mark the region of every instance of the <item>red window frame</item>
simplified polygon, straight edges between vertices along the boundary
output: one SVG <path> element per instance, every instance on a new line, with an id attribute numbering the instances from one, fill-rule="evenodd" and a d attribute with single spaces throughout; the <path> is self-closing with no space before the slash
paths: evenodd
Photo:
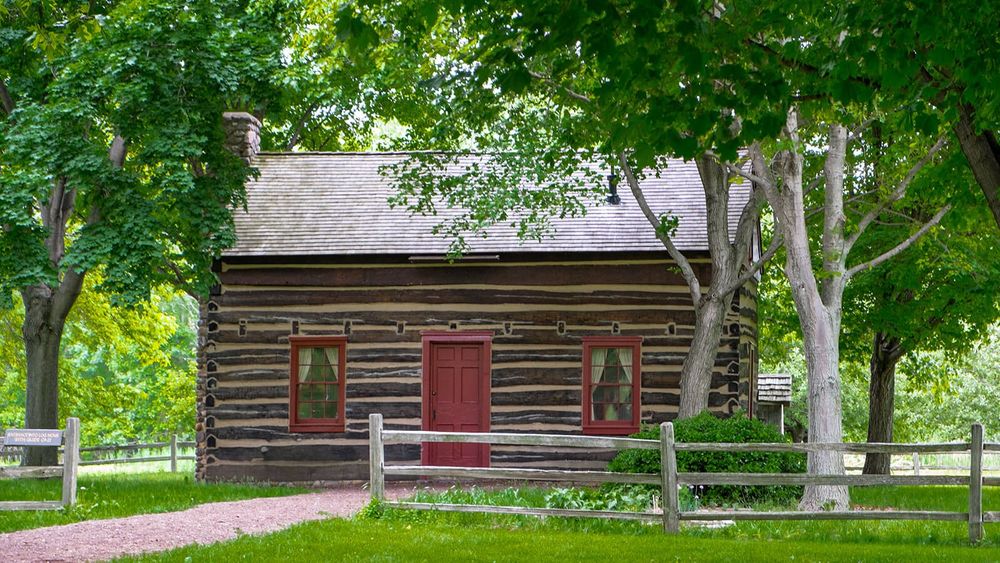
<path id="1" fill-rule="evenodd" d="M 583 370 L 582 405 L 583 409 L 582 422 L 583 433 L 597 435 L 626 435 L 638 432 L 640 423 L 641 367 L 641 349 L 642 337 L 620 336 L 616 337 L 583 337 Z M 593 420 L 592 415 L 592 389 L 593 385 L 592 376 L 591 351 L 595 348 L 632 348 L 632 420 L 605 421 Z"/>
<path id="2" fill-rule="evenodd" d="M 344 432 L 346 425 L 346 352 L 347 336 L 289 336 L 290 354 L 289 432 Z M 333 348 L 338 348 L 338 408 L 337 417 L 331 418 L 300 419 L 298 415 L 299 361 L 299 348 Z"/>

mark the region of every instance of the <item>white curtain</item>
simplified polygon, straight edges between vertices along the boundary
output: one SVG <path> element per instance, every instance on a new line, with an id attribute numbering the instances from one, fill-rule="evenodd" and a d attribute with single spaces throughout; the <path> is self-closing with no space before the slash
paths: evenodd
<path id="1" fill-rule="evenodd" d="M 299 348 L 299 370 L 298 377 L 300 383 L 310 381 L 312 358 L 312 351 L 315 349 L 309 348 Z"/>
<path id="2" fill-rule="evenodd" d="M 594 384 L 599 383 L 603 381 L 606 361 L 608 349 L 604 348 L 591 348 L 591 379 Z"/>
<path id="3" fill-rule="evenodd" d="M 625 378 L 625 382 L 632 383 L 632 374 L 633 350 L 630 348 L 621 348 L 617 350 Z"/>
<path id="4" fill-rule="evenodd" d="M 325 349 L 326 358 L 330 366 L 330 370 L 333 374 L 333 381 L 339 380 L 339 374 L 337 373 L 339 368 L 339 348 L 335 347 Z"/>

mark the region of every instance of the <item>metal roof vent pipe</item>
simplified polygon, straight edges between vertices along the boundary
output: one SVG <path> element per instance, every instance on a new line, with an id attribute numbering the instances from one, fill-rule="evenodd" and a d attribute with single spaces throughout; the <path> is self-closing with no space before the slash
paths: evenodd
<path id="1" fill-rule="evenodd" d="M 611 173 L 607 177 L 609 190 L 609 194 L 606 198 L 607 202 L 613 205 L 617 205 L 620 204 L 621 200 L 617 190 L 619 181 L 619 178 L 612 167 Z"/>

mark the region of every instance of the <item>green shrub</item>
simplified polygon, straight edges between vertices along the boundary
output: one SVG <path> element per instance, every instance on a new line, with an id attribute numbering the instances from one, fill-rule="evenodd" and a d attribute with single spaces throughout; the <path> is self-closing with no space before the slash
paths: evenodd
<path id="1" fill-rule="evenodd" d="M 678 472 L 801 473 L 806 471 L 805 455 L 793 453 L 761 452 L 732 453 L 723 452 L 677 452 Z M 706 411 L 695 417 L 675 422 L 675 437 L 678 442 L 694 443 L 725 442 L 739 443 L 788 442 L 775 428 L 740 413 L 721 419 Z M 700 503 L 721 505 L 763 503 L 788 504 L 801 496 L 802 488 L 790 486 L 712 486 L 697 490 Z M 659 450 L 622 450 L 610 463 L 608 469 L 615 472 L 640 473 L 658 473 L 660 469 Z M 660 434 L 658 426 L 644 428 L 632 437 L 659 440 Z"/>

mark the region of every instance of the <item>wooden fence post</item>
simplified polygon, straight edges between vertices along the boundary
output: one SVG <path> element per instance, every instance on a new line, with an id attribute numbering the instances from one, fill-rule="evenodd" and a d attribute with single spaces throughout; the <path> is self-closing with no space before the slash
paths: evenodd
<path id="1" fill-rule="evenodd" d="M 913 472 L 915 476 L 920 476 L 920 462 L 919 453 L 915 452 L 912 454 L 913 466 Z"/>
<path id="2" fill-rule="evenodd" d="M 378 413 L 371 413 L 369 417 L 370 459 L 370 491 L 372 500 L 382 502 L 384 498 L 383 439 L 382 440 L 383 419 L 382 415 Z"/>
<path id="3" fill-rule="evenodd" d="M 177 459 L 178 455 L 177 436 L 176 434 L 172 434 L 170 442 L 170 472 L 177 472 Z"/>
<path id="4" fill-rule="evenodd" d="M 661 435 L 660 446 L 661 468 L 661 482 L 663 502 L 663 526 L 666 533 L 675 534 L 679 532 L 679 505 L 677 467 L 673 423 L 665 422 L 660 425 Z"/>
<path id="5" fill-rule="evenodd" d="M 982 487 L 983 483 L 982 475 L 983 443 L 984 439 L 983 428 L 980 423 L 974 423 L 972 427 L 970 457 L 969 508 L 969 541 L 974 544 L 982 541 L 983 533 Z"/>
<path id="6" fill-rule="evenodd" d="M 75 505 L 77 497 L 77 475 L 79 463 L 80 437 L 80 426 L 78 418 L 71 417 L 66 419 L 66 425 L 64 433 L 63 476 L 61 505 L 65 507 Z"/>

